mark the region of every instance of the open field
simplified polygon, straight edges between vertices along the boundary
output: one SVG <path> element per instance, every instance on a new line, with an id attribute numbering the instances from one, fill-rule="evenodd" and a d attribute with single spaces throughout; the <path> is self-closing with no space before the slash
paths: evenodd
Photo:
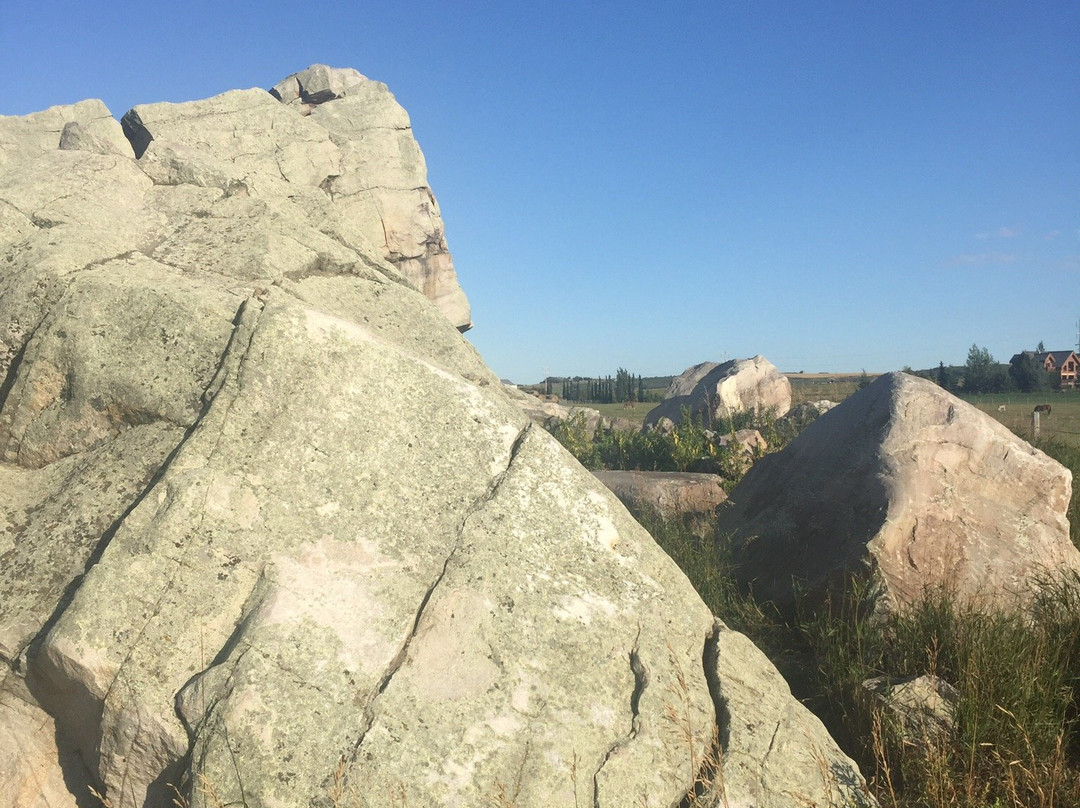
<path id="1" fill-rule="evenodd" d="M 1013 393 L 963 395 L 959 397 L 996 419 L 1026 440 L 1032 440 L 1032 411 L 1036 405 L 1049 404 L 1052 408 L 1050 415 L 1042 414 L 1040 420 L 1040 438 L 1055 439 L 1080 448 L 1080 391 L 1045 391 L 1031 394 Z M 792 386 L 792 405 L 825 399 L 840 403 L 857 390 L 862 378 L 861 373 L 839 374 L 787 374 Z M 605 417 L 623 419 L 640 425 L 649 411 L 657 406 L 656 402 L 639 403 L 629 406 L 624 403 L 600 404 L 581 401 L 580 405 L 596 409 Z M 573 406 L 579 403 L 566 401 L 564 405 Z M 871 382 L 877 375 L 867 375 Z"/>
<path id="2" fill-rule="evenodd" d="M 1035 406 L 1047 404 L 1052 406 L 1050 414 L 1042 413 L 1040 419 L 1040 437 L 1044 439 L 1056 439 L 1068 444 L 1080 447 L 1080 392 L 1072 391 L 1062 392 L 1047 391 L 1033 394 L 1013 393 L 987 394 L 960 397 L 994 418 L 1028 441 L 1032 440 L 1032 412 Z"/>
<path id="3" fill-rule="evenodd" d="M 792 405 L 823 400 L 828 400 L 839 403 L 854 392 L 862 379 L 862 373 L 842 374 L 823 374 L 788 373 L 787 376 L 792 386 Z M 866 379 L 872 381 L 877 375 L 868 375 Z"/>
<path id="4" fill-rule="evenodd" d="M 640 426 L 643 422 L 647 413 L 657 406 L 658 402 L 645 402 L 629 406 L 624 403 L 601 404 L 591 403 L 582 403 L 583 406 L 598 410 L 605 417 L 614 419 L 619 418 L 628 420 Z M 578 402 L 562 402 L 568 406 L 575 406 Z"/>

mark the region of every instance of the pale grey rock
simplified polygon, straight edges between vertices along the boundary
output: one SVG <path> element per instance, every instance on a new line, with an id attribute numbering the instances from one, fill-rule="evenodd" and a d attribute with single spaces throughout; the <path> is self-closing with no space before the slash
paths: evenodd
<path id="1" fill-rule="evenodd" d="M 70 751 L 59 748 L 56 741 L 54 720 L 31 700 L 22 698 L 4 688 L 4 682 L 0 679 L 0 796 L 0 803 L 21 808 L 76 808 L 80 805 L 65 778 L 72 780 L 78 790 L 89 798 L 88 781 L 85 777 L 78 779 L 75 773 L 80 765 Z M 61 757 L 68 765 L 67 772 L 60 766 Z"/>
<path id="2" fill-rule="evenodd" d="M 669 435 L 674 431 L 676 424 L 672 419 L 665 416 L 661 416 L 654 421 L 643 426 L 643 432 L 646 428 L 650 430 L 654 429 L 665 435 Z"/>
<path id="3" fill-rule="evenodd" d="M 743 429 L 729 434 L 717 436 L 714 432 L 706 430 L 706 434 L 713 438 L 716 444 L 724 449 L 716 455 L 706 455 L 695 460 L 688 466 L 687 471 L 717 474 L 722 477 L 739 479 L 767 450 L 768 444 L 757 429 Z M 673 425 L 667 434 L 674 430 Z"/>
<path id="4" fill-rule="evenodd" d="M 196 149 L 162 139 L 155 139 L 148 143 L 139 160 L 139 166 L 155 184 L 169 186 L 187 184 L 208 188 L 214 188 L 224 191 L 235 185 L 242 183 L 241 172 L 234 170 L 232 164 L 215 158 Z"/>
<path id="5" fill-rule="evenodd" d="M 580 421 L 586 435 L 591 439 L 599 427 L 608 425 L 608 421 L 594 408 L 579 406 L 570 406 L 554 401 L 547 401 L 525 392 L 510 384 L 503 384 L 503 390 L 507 395 L 533 422 L 548 428 L 554 423 L 575 420 Z"/>
<path id="6" fill-rule="evenodd" d="M 324 65 L 316 64 L 277 83 L 270 92 L 283 103 L 310 107 L 345 96 L 358 85 L 364 85 L 372 82 L 353 68 L 334 68 Z"/>
<path id="7" fill-rule="evenodd" d="M 445 231 L 437 201 L 428 186 L 426 164 L 412 133 L 409 117 L 383 84 L 366 79 L 349 87 L 347 95 L 313 108 L 310 119 L 325 127 L 342 150 L 342 171 L 327 181 L 326 190 L 349 215 L 364 226 L 368 240 L 382 247 L 386 257 L 419 289 L 439 306 L 451 321 L 463 331 L 472 326 L 468 302 L 459 286 L 445 237 Z"/>
<path id="8" fill-rule="evenodd" d="M 653 511 L 665 520 L 690 515 L 711 515 L 727 497 L 722 485 L 722 478 L 715 474 L 680 472 L 610 471 L 594 471 L 593 474 L 632 511 Z"/>
<path id="9" fill-rule="evenodd" d="M 956 710 L 961 696 L 954 686 L 939 677 L 930 674 L 897 680 L 887 676 L 875 677 L 862 683 L 863 689 L 871 696 L 877 709 L 883 710 L 902 744 L 927 749 L 940 749 L 952 739 L 956 728 Z"/>
<path id="10" fill-rule="evenodd" d="M 318 187 L 325 179 L 340 172 L 340 151 L 331 141 L 325 129 L 312 123 L 283 106 L 262 89 L 230 91 L 206 100 L 176 104 L 167 102 L 136 106 L 122 117 L 121 124 L 138 157 L 142 157 L 150 142 L 158 138 L 195 148 L 209 157 L 230 164 L 236 174 L 259 173 L 280 177 L 291 183 Z"/>
<path id="11" fill-rule="evenodd" d="M 716 442 L 723 446 L 727 446 L 731 444 L 737 445 L 744 454 L 751 458 L 765 453 L 768 449 L 768 443 L 757 429 L 737 429 L 733 434 L 721 435 Z"/>
<path id="12" fill-rule="evenodd" d="M 189 280 L 137 253 L 78 273 L 35 330 L 34 339 L 25 350 L 6 405 L 0 413 L 0 457 L 21 467 L 38 468 L 97 446 L 134 426 L 161 421 L 183 428 L 191 427 L 202 408 L 201 396 L 215 373 L 215 364 L 233 332 L 232 320 L 242 299 Z M 155 312 L 152 340 L 146 336 L 147 323 L 131 313 Z"/>
<path id="13" fill-rule="evenodd" d="M 132 146 L 126 138 L 118 121 L 110 116 L 103 118 L 97 118 L 85 122 L 77 120 L 68 122 L 62 130 L 59 145 L 60 150 L 79 150 L 105 154 L 113 154 L 130 158 L 134 156 Z"/>
<path id="14" fill-rule="evenodd" d="M 798 429 L 802 429 L 818 417 L 835 407 L 838 403 L 827 400 L 820 400 L 812 402 L 804 402 L 794 406 L 780 420 L 793 423 Z"/>
<path id="15" fill-rule="evenodd" d="M 85 133 L 110 151 L 130 158 L 133 150 L 122 141 L 114 139 L 115 131 L 108 123 L 117 124 L 105 104 L 97 99 L 90 99 L 71 105 L 55 106 L 43 111 L 24 116 L 0 116 L 0 171 L 7 164 L 21 163 L 60 148 L 65 128 L 72 123 L 78 123 Z"/>
<path id="16" fill-rule="evenodd" d="M 719 739 L 722 750 L 719 773 L 714 779 L 714 790 L 722 794 L 717 804 L 730 808 L 787 808 L 791 806 L 875 806 L 855 763 L 840 752 L 819 719 L 790 695 L 787 684 L 769 660 L 743 635 L 730 630 L 719 619 L 707 654 L 716 672 L 715 689 L 721 708 Z"/>
<path id="17" fill-rule="evenodd" d="M 175 425 L 152 423 L 128 429 L 102 446 L 49 464 L 41 469 L 26 469 L 11 463 L 0 463 L 0 489 L 5 493 L 0 505 L 0 557 L 4 561 L 0 586 L 0 662 L 21 667 L 29 645 L 48 622 L 69 588 L 93 561 L 103 537 L 110 533 L 127 508 L 138 498 L 171 451 L 183 439 L 183 430 Z"/>
<path id="18" fill-rule="evenodd" d="M 665 418 L 675 423 L 681 422 L 684 411 L 701 420 L 707 428 L 717 419 L 728 418 L 737 413 L 746 412 L 768 412 L 777 417 L 783 416 L 791 408 L 791 387 L 787 377 L 782 374 L 766 359 L 760 355 L 746 360 L 733 360 L 719 364 L 707 362 L 689 368 L 673 380 L 662 402 L 646 416 L 643 429 L 648 429 Z"/>
<path id="19" fill-rule="evenodd" d="M 259 196 L 266 196 L 278 181 L 277 193 L 316 216 L 324 211 L 327 194 L 334 204 L 336 225 L 319 228 L 340 239 L 345 247 L 366 253 L 372 245 L 406 280 L 430 298 L 460 331 L 472 327 L 469 306 L 454 270 L 438 205 L 427 183 L 426 165 L 406 114 L 383 83 L 371 81 L 355 71 L 317 65 L 278 84 L 272 94 L 259 90 L 233 91 L 204 101 L 136 106 L 121 122 L 147 175 L 160 184 L 188 183 L 231 192 L 259 187 Z M 298 187 L 319 191 L 322 201 L 298 191 Z"/>
<path id="20" fill-rule="evenodd" d="M 926 380 L 896 372 L 879 378 L 809 425 L 786 449 L 759 460 L 735 489 L 720 516 L 719 529 L 735 535 L 739 575 L 752 584 L 755 595 L 790 608 L 794 599 L 793 581 L 812 597 L 840 587 L 851 575 L 866 579 L 877 610 L 899 609 L 942 590 L 962 599 L 1004 608 L 1025 600 L 1039 576 L 1080 570 L 1080 553 L 1070 542 L 1066 514 L 1071 492 L 1071 473 L 993 419 Z"/>
<path id="21" fill-rule="evenodd" d="M 84 808 L 91 785 L 115 808 L 169 808 L 177 798 L 199 808 L 243 800 L 249 808 L 329 804 L 335 798 L 470 807 L 513 794 L 518 805 L 671 806 L 689 791 L 724 719 L 716 689 L 728 675 L 706 661 L 717 628 L 684 576 L 612 495 L 510 401 L 451 321 L 401 274 L 327 193 L 320 177 L 353 159 L 318 123 L 257 90 L 182 105 L 147 105 L 124 117 L 140 159 L 79 149 L 33 151 L 0 169 L 0 215 L 13 226 L 0 239 L 0 561 L 0 808 L 70 806 L 71 789 Z M 848 767 L 832 746 L 827 759 Z"/>

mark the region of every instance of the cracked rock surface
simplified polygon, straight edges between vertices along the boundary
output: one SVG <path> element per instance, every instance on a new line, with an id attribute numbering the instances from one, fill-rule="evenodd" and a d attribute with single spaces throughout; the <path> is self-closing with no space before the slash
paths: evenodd
<path id="1" fill-rule="evenodd" d="M 129 153 L 114 146 L 115 122 L 97 101 L 0 122 L 5 161 L 0 170 L 0 808 L 97 808 L 92 788 L 114 808 L 239 805 L 251 808 L 352 805 L 674 806 L 685 800 L 719 736 L 747 762 L 763 744 L 749 714 L 764 707 L 793 761 L 807 760 L 799 708 L 762 656 L 744 671 L 684 576 L 611 494 L 515 406 L 448 316 L 445 288 L 417 282 L 409 268 L 451 266 L 406 116 L 382 85 L 350 72 L 316 67 L 264 92 L 240 90 L 200 102 L 140 106 L 123 118 Z M 761 773 L 741 761 L 726 796 L 799 793 L 822 799 L 811 772 L 782 764 L 775 750 Z M 853 784 L 859 774 L 826 736 L 813 741 Z"/>
<path id="2" fill-rule="evenodd" d="M 816 420 L 783 450 L 758 461 L 734 490 L 720 513 L 720 528 L 735 536 L 737 559 L 756 596 L 791 609 L 799 586 L 812 597 L 838 591 L 849 574 L 866 579 L 877 610 L 901 609 L 936 591 L 1001 607 L 1013 607 L 1030 595 L 1033 583 L 1046 574 L 1080 570 L 1080 553 L 1070 541 L 1067 513 L 1072 483 L 1070 471 L 1011 432 L 1003 425 L 930 381 L 898 372 L 882 376 Z"/>

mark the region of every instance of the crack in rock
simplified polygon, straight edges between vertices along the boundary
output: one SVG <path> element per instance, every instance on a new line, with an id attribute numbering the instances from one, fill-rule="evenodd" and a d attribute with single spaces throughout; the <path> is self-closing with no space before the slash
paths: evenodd
<path id="1" fill-rule="evenodd" d="M 648 672 L 639 655 L 639 645 L 641 629 L 640 624 L 629 654 L 629 665 L 634 681 L 634 686 L 630 697 L 631 725 L 628 733 L 611 744 L 605 753 L 599 765 L 592 776 L 593 792 L 592 808 L 601 808 L 599 778 L 601 772 L 610 759 L 619 751 L 636 738 L 640 729 L 641 718 L 640 713 L 640 700 L 648 686 L 649 682 Z"/>
<path id="2" fill-rule="evenodd" d="M 362 716 L 360 731 L 349 758 L 352 763 L 357 760 L 364 741 L 375 722 L 375 703 L 388 687 L 405 660 L 431 597 L 444 578 L 452 561 L 461 547 L 466 526 L 470 519 L 493 499 L 509 472 L 532 425 L 531 421 L 518 434 L 510 449 L 505 468 L 491 479 L 484 493 L 469 506 L 458 527 L 456 540 L 434 581 L 428 586 L 415 614 L 409 631 L 366 702 Z"/>
<path id="3" fill-rule="evenodd" d="M 410 630 L 368 699 L 362 714 L 360 735 L 354 745 L 351 758 L 354 762 L 358 758 L 362 745 L 375 720 L 375 703 L 385 691 L 404 662 L 421 620 L 432 595 L 445 576 L 449 565 L 459 549 L 459 545 L 455 544 L 446 558 L 438 575 L 427 589 L 414 616 Z"/>
<path id="4" fill-rule="evenodd" d="M 254 298 L 248 297 L 241 303 L 233 320 L 234 327 L 210 384 L 203 394 L 203 407 L 176 447 L 170 453 L 158 471 L 133 503 L 108 530 L 95 550 L 96 556 L 92 561 L 96 564 L 125 518 L 137 507 L 164 476 L 176 457 L 200 425 L 230 376 L 239 376 L 240 369 L 246 359 L 263 306 L 257 301 L 257 309 L 251 313 L 247 312 L 249 304 Z M 128 653 L 118 668 L 102 701 L 106 701 L 124 670 L 147 628 L 158 616 L 166 596 L 171 590 L 179 573 L 184 567 L 184 559 L 190 547 L 186 547 L 177 559 L 174 571 L 162 589 L 152 612 L 129 647 Z M 234 353 L 233 346 L 241 339 L 244 343 L 238 348 L 239 356 L 234 363 L 229 361 Z M 220 443 L 220 434 L 207 458 L 212 458 Z M 230 410 L 235 401 L 235 397 L 227 404 Z M 227 421 L 227 414 L 222 420 Z"/>
<path id="5" fill-rule="evenodd" d="M 247 306 L 251 297 L 242 302 L 233 321 L 234 328 L 209 385 L 202 395 L 203 407 L 191 425 L 133 501 L 105 530 L 88 556 L 82 574 L 75 577 L 66 587 L 52 613 L 35 636 L 24 645 L 19 655 L 34 653 L 39 649 L 45 638 L 69 606 L 86 576 L 101 558 L 122 524 L 156 487 L 193 434 L 199 427 L 224 383 L 225 368 L 238 334 L 245 326 L 253 334 L 255 323 L 245 323 Z M 248 338 L 241 350 L 245 356 L 250 346 L 250 332 Z M 255 321 L 261 311 L 261 306 L 255 314 Z M 0 395 L 0 404 L 4 400 Z"/>
<path id="6" fill-rule="evenodd" d="M 718 672 L 720 631 L 727 629 L 717 618 L 703 645 L 702 664 L 709 695 L 715 711 L 714 735 L 709 750 L 705 755 L 699 771 L 694 773 L 694 783 L 679 803 L 677 808 L 691 808 L 698 804 L 712 783 L 719 793 L 720 804 L 727 805 L 722 776 L 717 778 L 717 769 L 722 769 L 723 752 L 729 745 L 731 718 L 727 700 L 723 695 Z"/>
<path id="7" fill-rule="evenodd" d="M 0 387 L 0 413 L 2 413 L 12 389 L 15 383 L 27 349 L 45 318 L 43 317 L 41 321 L 28 332 L 21 346 L 11 359 L 4 379 Z"/>
<path id="8" fill-rule="evenodd" d="M 187 694 L 194 694 L 193 687 L 211 670 L 226 663 L 230 656 L 242 643 L 244 630 L 266 597 L 269 587 L 264 565 L 257 577 L 241 608 L 236 624 L 215 655 L 203 668 L 192 675 L 177 692 L 174 703 L 175 714 L 189 736 L 189 745 L 195 741 L 195 728 L 191 720 L 196 717 L 204 723 L 220 697 L 215 697 L 209 707 L 204 703 L 200 704 L 197 716 L 186 704 Z M 236 654 L 236 658 L 232 661 L 227 681 L 232 681 L 234 671 L 248 651 L 254 648 L 247 642 Z"/>
<path id="9" fill-rule="evenodd" d="M 249 312 L 251 298 L 247 298 L 238 306 L 233 332 L 223 351 L 215 374 L 203 395 L 203 406 L 198 416 L 134 500 L 103 533 L 88 557 L 82 574 L 77 576 L 67 585 L 50 617 L 19 653 L 27 658 L 27 680 L 41 678 L 44 682 L 56 677 L 41 669 L 39 663 L 46 638 L 66 611 L 92 568 L 98 563 L 122 524 L 158 485 L 190 438 L 200 426 L 230 375 L 237 374 L 248 352 L 262 305 Z M 151 616 L 140 630 L 112 679 L 104 696 L 82 706 L 82 710 L 61 710 L 54 704 L 50 706 L 48 698 L 38 698 L 39 702 L 56 721 L 57 733 L 78 737 L 77 725 L 82 721 L 94 723 L 100 740 L 103 706 L 117 683 L 147 626 L 155 619 L 163 600 L 182 564 L 183 558 L 177 560 L 177 570 L 165 586 Z M 96 776 L 97 765 L 87 765 L 87 769 Z"/>

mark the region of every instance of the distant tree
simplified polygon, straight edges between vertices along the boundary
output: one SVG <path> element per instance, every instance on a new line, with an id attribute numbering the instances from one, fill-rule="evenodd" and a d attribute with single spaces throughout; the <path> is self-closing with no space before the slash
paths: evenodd
<path id="1" fill-rule="evenodd" d="M 939 386 L 946 390 L 951 389 L 952 380 L 948 368 L 944 365 L 943 361 L 939 361 L 939 365 L 936 374 L 936 381 Z"/>
<path id="2" fill-rule="evenodd" d="M 621 367 L 617 369 L 615 380 L 614 399 L 619 402 L 628 402 L 634 399 L 633 379 L 629 371 Z"/>
<path id="3" fill-rule="evenodd" d="M 963 388 L 966 393 L 973 393 L 1000 392 L 1006 388 L 1008 381 L 1008 377 L 991 354 L 987 348 L 973 344 L 969 350 L 964 370 L 964 377 Z"/>
<path id="4" fill-rule="evenodd" d="M 1045 351 L 1044 345 L 1043 341 L 1040 340 L 1038 344 L 1036 349 L 1036 353 L 1044 353 Z"/>
<path id="5" fill-rule="evenodd" d="M 1050 379 L 1049 375 L 1035 357 L 1033 353 L 1025 351 L 1015 356 L 1009 367 L 1008 373 L 1015 386 L 1022 392 L 1035 392 L 1047 389 L 1050 385 Z"/>
<path id="6" fill-rule="evenodd" d="M 546 383 L 546 395 L 550 396 L 553 395 L 553 380 L 551 377 L 547 377 L 545 381 Z"/>
<path id="7" fill-rule="evenodd" d="M 860 375 L 857 385 L 857 389 L 862 389 L 870 384 L 870 380 L 867 373 L 864 368 Z"/>

